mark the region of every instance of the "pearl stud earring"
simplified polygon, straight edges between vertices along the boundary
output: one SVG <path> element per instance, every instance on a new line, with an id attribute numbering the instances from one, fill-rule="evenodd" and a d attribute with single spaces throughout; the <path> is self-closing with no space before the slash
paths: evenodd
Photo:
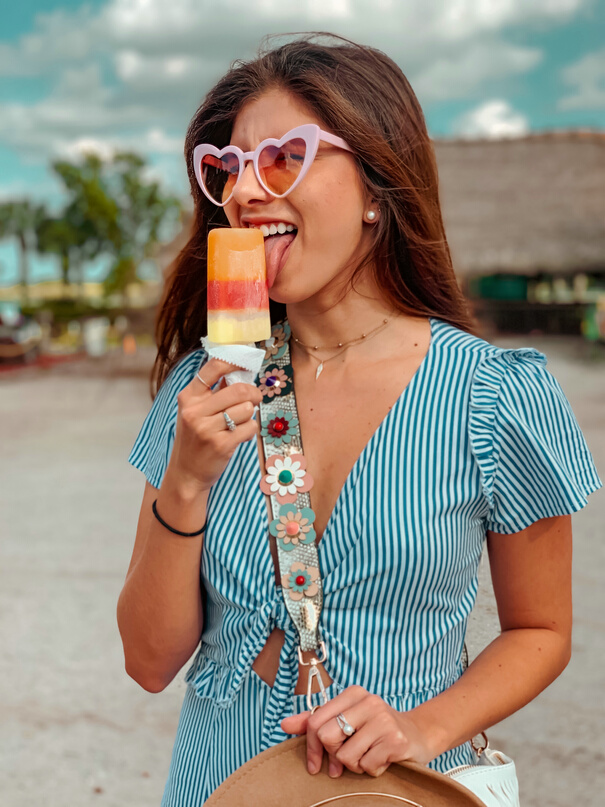
<path id="1" fill-rule="evenodd" d="M 375 219 L 376 215 L 375 211 L 371 210 L 369 210 L 366 215 L 366 216 L 369 221 L 373 221 Z"/>

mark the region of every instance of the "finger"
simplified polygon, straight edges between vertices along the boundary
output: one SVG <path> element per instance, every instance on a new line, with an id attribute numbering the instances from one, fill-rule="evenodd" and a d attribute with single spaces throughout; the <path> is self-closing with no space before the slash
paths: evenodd
<path id="1" fill-rule="evenodd" d="M 234 448 L 238 445 L 256 438 L 258 435 L 258 429 L 255 421 L 251 420 L 240 425 L 233 431 L 225 430 L 225 440 L 233 440 L 232 444 Z"/>
<path id="2" fill-rule="evenodd" d="M 217 413 L 241 403 L 249 402 L 256 406 L 262 401 L 262 394 L 256 386 L 250 384 L 238 383 L 216 391 L 210 396 L 202 398 L 205 406 L 205 412 L 209 415 Z"/>
<path id="3" fill-rule="evenodd" d="M 212 416 L 212 422 L 218 430 L 228 429 L 226 418 L 224 417 L 225 413 L 232 419 L 237 426 L 241 425 L 250 421 L 254 412 L 254 405 L 248 401 L 226 409 Z"/>
<path id="4" fill-rule="evenodd" d="M 325 737 L 327 742 L 326 747 L 329 753 L 334 754 L 340 747 L 344 741 L 345 737 L 335 720 L 336 715 L 342 711 L 349 710 L 356 704 L 367 697 L 367 691 L 361 687 L 349 687 L 327 703 L 323 705 L 309 717 L 307 731 L 307 762 L 309 771 L 320 770 L 324 748 L 323 738 Z"/>
<path id="5" fill-rule="evenodd" d="M 360 762 L 370 750 L 380 739 L 370 724 L 366 724 L 362 728 L 358 729 L 354 735 L 346 740 L 335 754 L 337 760 L 350 770 L 356 773 L 360 773 L 364 772 Z M 386 759 L 381 762 L 386 765 Z"/>
<path id="6" fill-rule="evenodd" d="M 346 712 L 348 716 L 353 709 L 367 699 L 368 695 L 367 691 L 361 687 L 349 687 L 315 712 L 309 719 L 308 737 L 311 753 L 321 747 L 325 747 L 330 753 L 334 753 L 346 739 L 346 737 L 336 721 L 336 715 Z"/>
<path id="7" fill-rule="evenodd" d="M 351 737 L 347 737 L 335 718 L 329 721 L 318 730 L 318 737 L 326 751 L 355 772 L 360 772 L 359 761 L 373 742 L 379 741 L 384 731 L 391 727 L 388 717 L 379 707 L 385 706 L 384 702 L 367 693 L 365 697 L 356 704 L 347 709 L 345 718 L 356 731 Z"/>
<path id="8" fill-rule="evenodd" d="M 213 357 L 206 362 L 199 372 L 199 378 L 192 381 L 200 391 L 204 390 L 209 391 L 205 385 L 212 387 L 225 375 L 237 369 L 233 364 Z"/>
<path id="9" fill-rule="evenodd" d="M 344 766 L 335 756 L 329 755 L 328 775 L 332 778 L 337 778 L 341 776 L 344 770 Z"/>
<path id="10" fill-rule="evenodd" d="M 359 759 L 359 765 L 362 770 L 372 776 L 380 776 L 385 772 L 391 763 L 390 755 L 386 743 L 379 741 L 371 746 L 365 754 Z"/>
<path id="11" fill-rule="evenodd" d="M 307 729 L 308 717 L 310 716 L 310 712 L 304 712 L 302 713 L 290 716 L 281 721 L 281 727 L 284 732 L 288 734 L 292 734 L 301 735 L 306 733 Z"/>

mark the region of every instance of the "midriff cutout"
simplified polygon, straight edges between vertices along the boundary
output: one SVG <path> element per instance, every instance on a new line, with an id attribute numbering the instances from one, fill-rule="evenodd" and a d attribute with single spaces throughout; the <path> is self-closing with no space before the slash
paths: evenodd
<path id="1" fill-rule="evenodd" d="M 272 687 L 275 682 L 279 665 L 279 659 L 285 636 L 283 629 L 276 628 L 272 631 L 265 644 L 253 663 L 252 668 L 257 675 L 267 684 Z M 298 679 L 295 689 L 295 694 L 306 694 L 307 690 L 308 673 L 309 667 L 299 665 L 299 672 Z M 325 687 L 333 683 L 321 664 L 317 666 L 320 669 Z M 303 653 L 303 658 L 307 661 L 314 656 L 314 651 Z M 318 685 L 314 684 L 314 691 L 319 691 Z"/>

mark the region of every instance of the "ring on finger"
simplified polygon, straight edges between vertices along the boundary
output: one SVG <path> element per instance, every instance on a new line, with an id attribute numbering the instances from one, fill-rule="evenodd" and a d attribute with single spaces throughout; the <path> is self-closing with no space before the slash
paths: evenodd
<path id="1" fill-rule="evenodd" d="M 222 413 L 229 431 L 235 431 L 237 425 L 235 422 L 229 415 L 229 414 L 225 411 Z"/>
<path id="2" fill-rule="evenodd" d="M 199 372 L 198 372 L 195 377 L 205 386 L 210 390 L 212 390 L 212 387 L 200 376 Z"/>
<path id="3" fill-rule="evenodd" d="M 335 718 L 339 726 L 342 731 L 347 737 L 351 737 L 357 730 L 348 722 L 343 713 L 339 713 Z"/>

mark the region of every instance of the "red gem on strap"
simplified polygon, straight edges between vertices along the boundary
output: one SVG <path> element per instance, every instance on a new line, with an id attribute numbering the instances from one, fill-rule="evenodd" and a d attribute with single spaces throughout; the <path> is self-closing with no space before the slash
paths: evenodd
<path id="1" fill-rule="evenodd" d="M 301 586 L 306 582 L 306 577 L 302 575 L 300 575 L 296 577 L 295 581 L 296 585 Z"/>
<path id="2" fill-rule="evenodd" d="M 279 436 L 284 433 L 288 430 L 288 422 L 283 418 L 275 418 L 269 422 L 268 431 L 271 436 Z"/>

